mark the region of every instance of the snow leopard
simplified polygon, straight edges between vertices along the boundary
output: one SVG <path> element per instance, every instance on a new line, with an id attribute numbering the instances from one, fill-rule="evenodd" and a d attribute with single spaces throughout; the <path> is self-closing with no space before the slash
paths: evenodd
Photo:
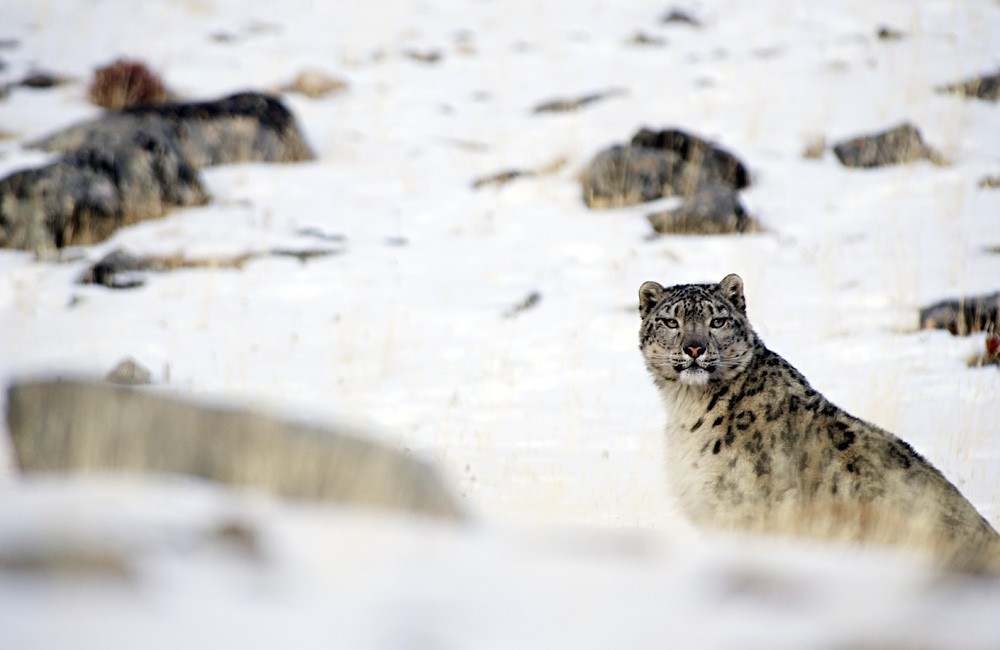
<path id="1" fill-rule="evenodd" d="M 732 273 L 716 284 L 683 284 L 665 287 L 651 280 L 640 285 L 640 351 L 668 412 L 665 439 L 667 479 L 680 508 L 696 526 L 907 547 L 924 553 L 947 567 L 992 573 L 1000 569 L 1000 535 L 947 478 L 913 448 L 894 434 L 843 411 L 810 386 L 806 378 L 781 356 L 767 348 L 748 320 L 742 278 Z"/>

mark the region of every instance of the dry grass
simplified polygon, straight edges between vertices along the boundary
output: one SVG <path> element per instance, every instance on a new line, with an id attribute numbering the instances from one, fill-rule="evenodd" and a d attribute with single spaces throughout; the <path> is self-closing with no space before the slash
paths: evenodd
<path id="1" fill-rule="evenodd" d="M 169 91 L 159 76 L 148 68 L 143 62 L 135 60 L 121 59 L 96 70 L 88 90 L 88 97 L 93 104 L 112 110 L 117 110 L 137 105 L 161 103 L 167 101 L 170 97 Z"/>
<path id="2" fill-rule="evenodd" d="M 802 158 L 809 160 L 818 160 L 823 158 L 826 148 L 826 141 L 825 137 L 821 135 L 817 135 L 808 139 L 802 151 Z"/>

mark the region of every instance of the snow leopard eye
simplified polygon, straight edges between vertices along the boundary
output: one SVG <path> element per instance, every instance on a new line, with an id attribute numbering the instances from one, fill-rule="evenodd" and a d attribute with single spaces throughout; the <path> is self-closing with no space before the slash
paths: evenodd
<path id="1" fill-rule="evenodd" d="M 710 323 L 710 327 L 716 329 L 724 327 L 728 323 L 730 319 L 726 317 L 713 318 Z"/>
<path id="2" fill-rule="evenodd" d="M 677 320 L 673 318 L 659 318 L 658 321 L 664 324 L 667 328 L 672 329 L 676 329 L 680 326 Z"/>

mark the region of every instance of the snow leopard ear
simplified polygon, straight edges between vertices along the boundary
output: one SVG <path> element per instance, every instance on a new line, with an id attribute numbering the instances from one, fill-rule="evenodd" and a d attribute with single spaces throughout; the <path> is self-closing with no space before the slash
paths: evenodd
<path id="1" fill-rule="evenodd" d="M 640 315 L 643 319 L 652 311 L 663 296 L 664 287 L 653 281 L 647 281 L 642 284 L 639 290 L 640 308 Z"/>
<path id="2" fill-rule="evenodd" d="M 721 294 L 741 313 L 746 316 L 746 304 L 743 292 L 743 280 L 736 274 L 730 274 L 721 280 L 719 284 Z"/>

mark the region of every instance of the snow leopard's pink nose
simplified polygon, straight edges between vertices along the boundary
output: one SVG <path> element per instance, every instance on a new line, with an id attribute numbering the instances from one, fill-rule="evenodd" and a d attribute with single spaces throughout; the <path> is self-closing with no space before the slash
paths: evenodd
<path id="1" fill-rule="evenodd" d="M 691 358 L 696 358 L 704 352 L 705 348 L 701 346 L 695 346 L 694 345 L 685 347 L 685 350 Z"/>

